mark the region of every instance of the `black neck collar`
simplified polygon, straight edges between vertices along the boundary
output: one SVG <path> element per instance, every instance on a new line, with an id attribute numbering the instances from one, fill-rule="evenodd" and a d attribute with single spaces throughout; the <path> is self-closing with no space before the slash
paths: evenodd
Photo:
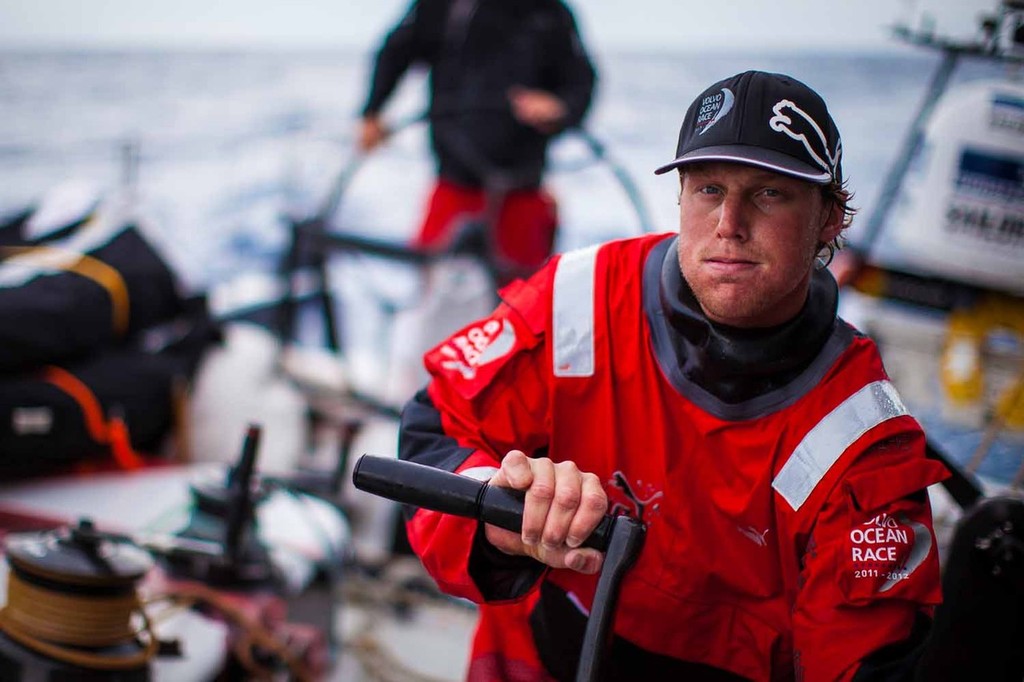
<path id="1" fill-rule="evenodd" d="M 677 355 L 682 363 L 681 372 L 686 378 L 726 403 L 738 403 L 764 394 L 785 385 L 803 372 L 818 355 L 831 334 L 836 321 L 838 294 L 836 282 L 826 269 L 816 270 L 813 274 L 808 298 L 800 312 L 788 322 L 771 328 L 743 329 L 714 323 L 705 316 L 679 269 L 676 239 L 665 251 L 660 274 L 659 296 L 665 318 L 676 334 L 674 344 L 680 344 Z"/>

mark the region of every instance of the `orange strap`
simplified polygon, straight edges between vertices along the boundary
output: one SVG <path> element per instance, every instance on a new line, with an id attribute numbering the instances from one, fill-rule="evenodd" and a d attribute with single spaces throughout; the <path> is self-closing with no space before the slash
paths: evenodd
<path id="1" fill-rule="evenodd" d="M 52 384 L 73 398 L 79 405 L 82 411 L 86 427 L 91 438 L 97 443 L 106 444 L 108 439 L 106 423 L 101 405 L 92 392 L 80 379 L 63 368 L 52 366 L 46 366 L 43 371 L 43 379 Z"/>
<path id="2" fill-rule="evenodd" d="M 140 468 L 144 463 L 141 457 L 132 449 L 127 426 L 120 417 L 113 417 L 109 421 L 105 419 L 103 408 L 89 387 L 73 374 L 62 368 L 54 366 L 48 366 L 43 369 L 43 379 L 73 398 L 80 407 L 88 433 L 95 442 L 109 445 L 112 456 L 120 468 L 128 470 Z"/>
<path id="3" fill-rule="evenodd" d="M 110 452 L 120 468 L 126 470 L 134 470 L 142 467 L 144 462 L 140 455 L 132 449 L 127 425 L 122 418 L 114 416 L 108 423 L 108 431 Z"/>

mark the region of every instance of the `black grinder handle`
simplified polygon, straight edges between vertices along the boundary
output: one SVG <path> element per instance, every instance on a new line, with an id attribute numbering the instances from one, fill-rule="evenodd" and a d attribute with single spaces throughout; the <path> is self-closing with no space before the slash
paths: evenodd
<path id="1" fill-rule="evenodd" d="M 395 501 L 440 512 L 476 519 L 515 532 L 521 532 L 524 507 L 524 492 L 513 489 L 489 485 L 471 478 L 413 462 L 371 455 L 362 455 L 353 469 L 352 481 L 357 489 Z M 606 515 L 582 546 L 605 551 L 609 545 L 614 517 Z"/>
<path id="2" fill-rule="evenodd" d="M 481 520 L 514 532 L 521 532 L 524 493 L 513 489 L 494 486 L 457 474 L 407 461 L 364 454 L 357 462 L 353 471 L 353 483 L 357 489 L 396 501 L 441 512 Z M 583 546 L 605 552 L 605 559 L 595 592 L 593 605 L 584 635 L 575 682 L 598 682 L 603 679 L 614 632 L 613 622 L 624 575 L 635 562 L 643 545 L 645 528 L 641 522 L 626 516 L 613 517 L 606 515 L 592 534 L 584 541 Z"/>

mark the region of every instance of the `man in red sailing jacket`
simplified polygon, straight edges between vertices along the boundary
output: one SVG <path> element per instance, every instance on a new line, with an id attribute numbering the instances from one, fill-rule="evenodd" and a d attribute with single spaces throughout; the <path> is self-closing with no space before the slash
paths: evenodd
<path id="1" fill-rule="evenodd" d="M 927 488 L 948 474 L 941 465 L 924 457 L 924 435 L 889 381 L 874 343 L 836 316 L 837 286 L 817 257 L 832 249 L 852 214 L 841 173 L 839 133 L 821 97 L 793 77 L 748 71 L 712 85 L 690 105 L 680 131 L 676 158 L 656 172 L 677 169 L 680 180 L 679 235 L 654 235 L 604 244 L 559 256 L 530 279 L 502 289 L 502 302 L 491 316 L 460 331 L 424 357 L 433 379 L 405 408 L 399 456 L 526 491 L 522 534 L 420 508 L 407 521 L 411 545 L 443 590 L 481 603 L 468 680 L 572 680 L 603 555 L 579 546 L 606 512 L 630 514 L 648 526 L 644 549 L 623 584 L 607 671 L 613 680 L 909 680 L 941 589 Z"/>

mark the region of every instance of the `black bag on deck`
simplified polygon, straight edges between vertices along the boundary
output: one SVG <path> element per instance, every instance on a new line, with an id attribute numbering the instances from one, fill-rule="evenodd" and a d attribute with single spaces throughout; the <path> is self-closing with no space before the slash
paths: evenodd
<path id="1" fill-rule="evenodd" d="M 0 263 L 0 372 L 23 371 L 40 365 L 70 361 L 122 342 L 135 332 L 179 315 L 183 305 L 177 282 L 170 268 L 133 224 L 114 228 L 86 225 L 68 238 L 52 244 L 2 247 L 3 259 Z"/>
<path id="2" fill-rule="evenodd" d="M 135 224 L 83 220 L 49 233 L 44 240 L 29 243 L 17 218 L 0 233 L 0 472 L 7 474 L 37 474 L 78 462 L 109 462 L 112 455 L 121 466 L 133 466 L 138 452 L 155 453 L 176 423 L 179 394 L 185 390 L 209 344 L 220 338 L 219 327 L 209 314 L 204 297 L 182 298 L 176 275 Z"/>
<path id="3" fill-rule="evenodd" d="M 0 377 L 0 473 L 45 474 L 49 469 L 80 461 L 117 459 L 120 466 L 131 466 L 136 453 L 156 453 L 179 419 L 179 403 L 206 349 L 220 338 L 219 328 L 209 315 L 203 298 L 186 300 L 186 313 L 137 335 L 134 345 L 100 350 L 83 360 L 59 365 L 47 365 L 27 372 Z"/>
<path id="4" fill-rule="evenodd" d="M 173 359 L 134 351 L 103 351 L 92 358 L 66 367 L 50 366 L 19 376 L 0 379 L 0 470 L 41 473 L 52 467 L 89 458 L 105 457 L 120 448 L 119 456 L 125 455 L 125 449 L 151 451 L 173 425 L 173 389 L 175 373 Z"/>

